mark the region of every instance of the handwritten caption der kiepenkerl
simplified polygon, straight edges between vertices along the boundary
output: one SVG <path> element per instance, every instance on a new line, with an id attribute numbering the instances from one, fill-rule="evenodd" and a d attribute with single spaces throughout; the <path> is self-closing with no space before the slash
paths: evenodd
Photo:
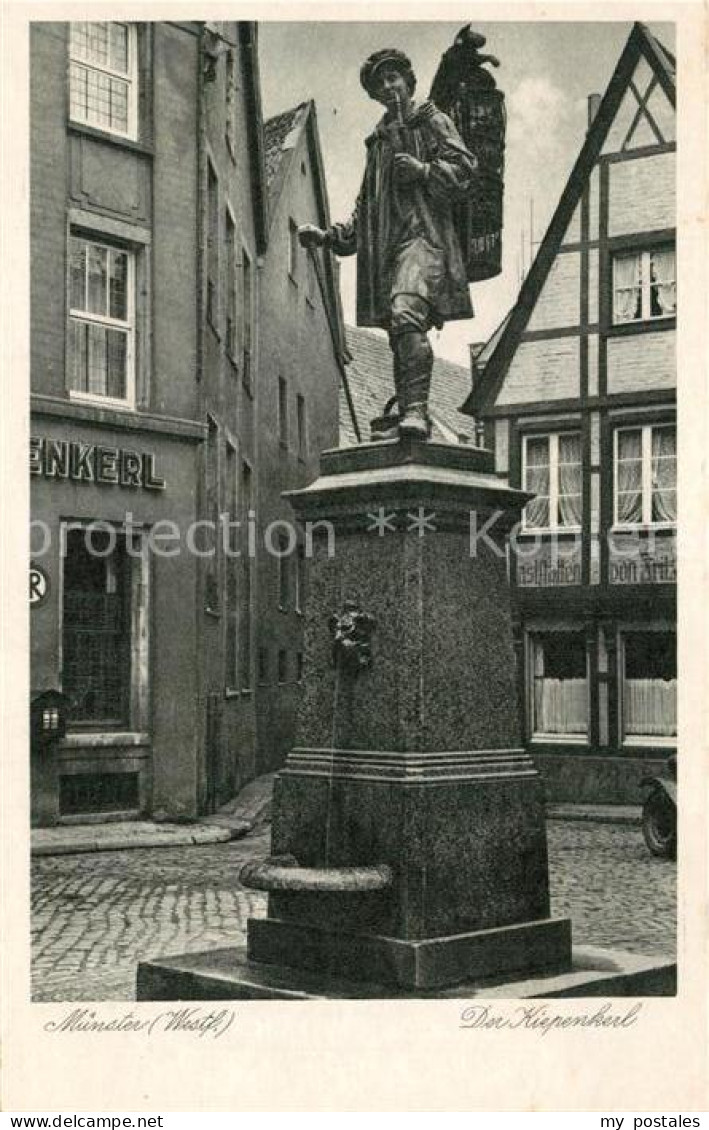
<path id="1" fill-rule="evenodd" d="M 168 1033 L 174 1034 L 179 1033 L 201 1037 L 219 1038 L 227 1032 L 235 1018 L 235 1011 L 227 1008 L 211 1009 L 192 1007 L 184 1007 L 165 1010 L 149 1016 L 127 1012 L 111 1017 L 88 1008 L 75 1008 L 61 1019 L 48 1021 L 44 1026 L 44 1030 L 50 1033 L 139 1033 L 150 1036 Z"/>
<path id="2" fill-rule="evenodd" d="M 628 1030 L 637 1023 L 644 1006 L 640 1001 L 628 1007 L 614 1007 L 609 1000 L 596 1007 L 580 1012 L 576 1010 L 566 1013 L 554 1011 L 553 1007 L 545 1004 L 511 1006 L 502 1011 L 488 1004 L 477 1004 L 466 1006 L 461 1013 L 460 1028 L 479 1031 L 506 1030 L 527 1030 L 543 1036 L 553 1031 L 586 1030 Z"/>

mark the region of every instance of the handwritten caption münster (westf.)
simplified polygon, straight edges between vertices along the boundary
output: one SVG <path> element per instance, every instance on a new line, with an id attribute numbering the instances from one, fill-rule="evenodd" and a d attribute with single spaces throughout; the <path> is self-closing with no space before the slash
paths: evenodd
<path id="1" fill-rule="evenodd" d="M 637 1003 L 624 1011 L 614 1010 L 609 1000 L 594 1011 L 581 1013 L 575 1012 L 566 1015 L 552 1012 L 547 1004 L 538 1004 L 527 1006 L 518 1006 L 509 1013 L 496 1012 L 490 1005 L 476 1004 L 462 1010 L 460 1027 L 464 1029 L 487 1030 L 518 1029 L 535 1031 L 540 1035 L 545 1035 L 554 1030 L 585 1029 L 611 1029 L 622 1030 L 630 1028 L 636 1024 L 643 1007 L 642 1003 Z"/>
<path id="2" fill-rule="evenodd" d="M 208 1035 L 217 1038 L 224 1035 L 233 1022 L 235 1015 L 234 1010 L 224 1009 L 207 1011 L 199 1008 L 183 1008 L 164 1011 L 148 1017 L 130 1012 L 109 1019 L 97 1014 L 95 1010 L 77 1007 L 62 1019 L 49 1021 L 44 1025 L 45 1031 L 52 1033 L 70 1032 L 95 1033 L 141 1033 L 152 1036 L 157 1033 L 174 1032 L 186 1033 L 201 1037 Z"/>

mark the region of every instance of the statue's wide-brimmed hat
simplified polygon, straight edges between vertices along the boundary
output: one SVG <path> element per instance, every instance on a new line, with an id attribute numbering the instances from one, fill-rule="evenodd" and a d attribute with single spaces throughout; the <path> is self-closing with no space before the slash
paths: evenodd
<path id="1" fill-rule="evenodd" d="M 415 77 L 411 62 L 403 52 L 394 48 L 385 48 L 371 54 L 365 61 L 360 70 L 360 78 L 362 85 L 368 94 L 372 94 L 378 72 L 384 67 L 389 67 L 400 71 L 405 78 L 411 91 L 415 86 Z"/>

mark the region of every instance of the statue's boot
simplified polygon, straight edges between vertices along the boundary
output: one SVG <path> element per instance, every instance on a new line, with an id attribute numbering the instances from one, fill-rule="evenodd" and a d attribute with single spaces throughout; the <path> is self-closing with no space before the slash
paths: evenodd
<path id="1" fill-rule="evenodd" d="M 426 334 L 418 331 L 410 331 L 399 335 L 396 340 L 396 351 L 400 367 L 400 389 L 399 398 L 400 410 L 399 435 L 407 435 L 427 439 L 430 433 L 430 421 L 428 411 L 428 402 L 433 362 L 433 352 Z"/>
<path id="2" fill-rule="evenodd" d="M 395 391 L 395 397 L 387 403 L 381 416 L 370 422 L 371 442 L 377 442 L 387 440 L 395 440 L 398 436 L 398 427 L 401 411 L 401 368 L 399 358 L 394 343 L 391 343 L 393 352 L 393 375 Z M 397 411 L 394 415 L 393 408 L 394 400 L 396 404 Z"/>

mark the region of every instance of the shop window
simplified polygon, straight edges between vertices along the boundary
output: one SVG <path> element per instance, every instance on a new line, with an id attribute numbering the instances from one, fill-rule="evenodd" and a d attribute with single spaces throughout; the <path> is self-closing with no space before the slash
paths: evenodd
<path id="1" fill-rule="evenodd" d="M 614 462 L 614 521 L 617 526 L 672 525 L 676 522 L 677 510 L 676 479 L 676 427 L 673 423 L 617 429 L 615 433 Z"/>
<path id="2" fill-rule="evenodd" d="M 536 736 L 586 737 L 588 729 L 588 686 L 586 642 L 583 633 L 564 631 L 536 634 L 531 637 L 531 685 L 530 689 L 532 733 Z"/>
<path id="3" fill-rule="evenodd" d="M 672 739 L 677 733 L 677 679 L 676 634 L 671 631 L 645 631 L 625 631 L 621 636 L 622 719 L 624 739 Z"/>
<path id="4" fill-rule="evenodd" d="M 127 22 L 71 22 L 70 30 L 70 116 L 73 121 L 91 126 L 130 139 L 138 139 L 138 90 L 137 27 Z"/>
<path id="5" fill-rule="evenodd" d="M 68 360 L 69 387 L 72 397 L 108 401 L 124 407 L 133 407 L 135 403 L 135 256 L 131 251 L 77 235 L 71 235 L 69 241 L 69 295 Z"/>
<path id="6" fill-rule="evenodd" d="M 618 254 L 613 257 L 613 324 L 645 321 L 676 316 L 676 263 L 674 246 L 667 245 L 651 249 Z"/>
<path id="7" fill-rule="evenodd" d="M 63 610 L 63 691 L 70 698 L 69 717 L 71 723 L 93 723 L 105 726 L 125 726 L 129 718 L 131 675 L 131 575 L 124 537 L 113 531 L 92 531 L 89 538 L 82 529 L 68 531 L 64 564 Z"/>
<path id="8" fill-rule="evenodd" d="M 525 529 L 578 529 L 581 523 L 582 503 L 582 463 L 580 434 L 576 432 L 524 436 L 523 449 L 523 488 L 536 496 L 525 506 L 523 524 Z"/>

